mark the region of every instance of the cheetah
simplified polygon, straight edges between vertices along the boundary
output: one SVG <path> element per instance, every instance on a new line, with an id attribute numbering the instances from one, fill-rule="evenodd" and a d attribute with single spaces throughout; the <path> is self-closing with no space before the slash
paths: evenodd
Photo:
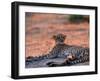
<path id="1" fill-rule="evenodd" d="M 71 65 L 84 62 L 89 61 L 89 48 L 84 48 L 79 46 L 69 45 L 68 45 L 64 43 L 66 36 L 63 34 L 56 34 L 58 35 L 54 35 L 53 38 L 55 41 L 55 45 L 51 52 L 49 53 L 55 55 L 55 57 L 59 57 L 63 55 L 67 56 L 66 57 L 66 60 L 65 61 L 61 63 L 53 62 L 49 62 L 46 64 L 50 67 L 56 66 L 60 66 Z"/>

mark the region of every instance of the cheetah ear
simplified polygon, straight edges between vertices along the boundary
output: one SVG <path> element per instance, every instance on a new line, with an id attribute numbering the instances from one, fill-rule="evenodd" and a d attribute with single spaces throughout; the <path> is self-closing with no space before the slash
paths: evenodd
<path id="1" fill-rule="evenodd" d="M 56 39 L 56 35 L 52 35 L 54 36 L 51 38 Z"/>
<path id="2" fill-rule="evenodd" d="M 66 36 L 66 35 L 64 35 L 63 37 L 65 40 Z"/>

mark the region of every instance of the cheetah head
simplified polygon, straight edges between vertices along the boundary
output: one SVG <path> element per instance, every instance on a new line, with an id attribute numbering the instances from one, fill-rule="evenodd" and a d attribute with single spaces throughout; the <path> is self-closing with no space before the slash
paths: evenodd
<path id="1" fill-rule="evenodd" d="M 67 35 L 61 34 L 56 34 L 58 35 L 54 35 L 53 38 L 57 44 L 62 43 L 64 43 L 66 36 Z"/>

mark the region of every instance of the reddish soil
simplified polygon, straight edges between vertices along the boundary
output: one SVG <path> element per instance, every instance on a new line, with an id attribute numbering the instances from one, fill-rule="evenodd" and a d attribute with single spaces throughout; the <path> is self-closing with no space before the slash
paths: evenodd
<path id="1" fill-rule="evenodd" d="M 41 55 L 46 54 L 52 49 L 55 44 L 54 39 L 53 41 L 52 36 L 56 34 L 61 33 L 65 34 L 67 36 L 65 42 L 67 44 L 71 45 L 75 45 L 85 47 L 89 47 L 89 24 L 88 22 L 76 23 L 72 23 L 68 22 L 67 16 L 69 15 L 65 15 L 49 14 L 32 14 L 27 16 L 26 17 L 26 45 L 25 43 L 26 47 L 26 57 L 31 56 L 37 56 Z"/>

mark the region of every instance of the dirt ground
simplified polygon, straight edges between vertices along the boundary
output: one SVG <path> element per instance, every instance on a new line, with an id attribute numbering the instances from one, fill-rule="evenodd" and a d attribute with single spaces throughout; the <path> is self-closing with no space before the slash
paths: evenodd
<path id="1" fill-rule="evenodd" d="M 46 54 L 52 49 L 55 44 L 55 42 L 52 38 L 52 36 L 56 34 L 61 33 L 66 35 L 66 38 L 65 43 L 71 45 L 75 45 L 85 47 L 89 47 L 89 23 L 87 22 L 76 23 L 72 23 L 68 22 L 68 18 L 67 20 L 68 15 L 46 14 L 32 14 L 26 13 L 26 21 L 25 19 L 26 25 L 26 41 L 25 43 L 26 57 L 31 56 L 37 56 Z"/>

